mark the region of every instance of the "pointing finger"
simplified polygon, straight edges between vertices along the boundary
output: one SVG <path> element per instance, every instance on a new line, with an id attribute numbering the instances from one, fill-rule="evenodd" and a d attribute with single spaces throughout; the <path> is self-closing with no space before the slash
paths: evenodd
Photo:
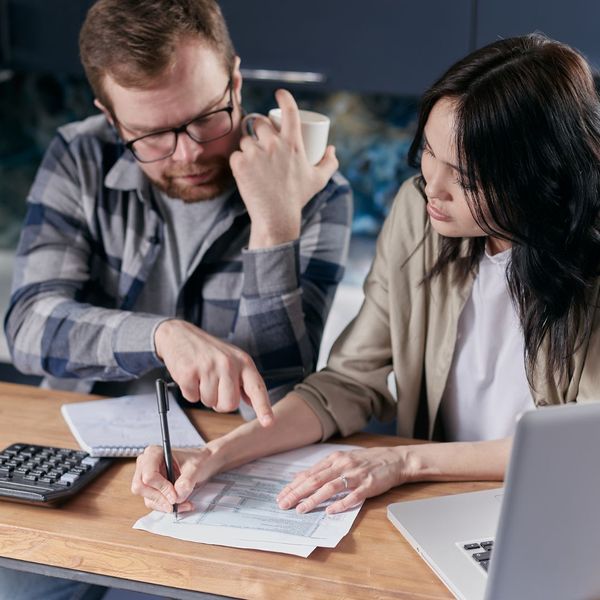
<path id="1" fill-rule="evenodd" d="M 254 365 L 242 369 L 241 373 L 242 385 L 245 393 L 248 397 L 260 423 L 263 427 L 270 426 L 273 422 L 273 414 L 272 409 L 264 382 Z"/>

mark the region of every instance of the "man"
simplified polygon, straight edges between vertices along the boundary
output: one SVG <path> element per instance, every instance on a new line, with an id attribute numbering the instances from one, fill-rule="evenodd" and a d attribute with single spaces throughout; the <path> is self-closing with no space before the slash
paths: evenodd
<path id="1" fill-rule="evenodd" d="M 241 76 L 237 57 L 218 6 L 213 0 L 100 0 L 90 9 L 80 35 L 81 58 L 102 115 L 62 127 L 49 147 L 30 194 L 26 219 L 17 254 L 11 302 L 4 325 L 15 365 L 24 372 L 46 374 L 45 384 L 54 388 L 102 391 L 97 382 L 130 382 L 116 392 L 149 390 L 157 373 L 166 366 L 185 398 L 222 411 L 235 410 L 241 397 L 253 406 L 262 424 L 270 424 L 271 405 L 315 367 L 323 327 L 346 258 L 351 208 L 350 187 L 336 171 L 337 161 L 331 146 L 318 166 L 311 167 L 304 156 L 297 107 L 290 93 L 279 91 L 276 97 L 283 114 L 280 134 L 265 119 L 255 123 L 257 138 L 241 137 Z M 104 588 L 0 569 L 0 598 L 100 598 Z"/>
<path id="2" fill-rule="evenodd" d="M 324 322 L 341 275 L 348 245 L 351 197 L 348 185 L 338 173 L 334 149 L 329 147 L 321 162 L 313 168 L 304 157 L 297 106 L 289 93 L 281 90 L 275 95 L 283 113 L 281 133 L 274 130 L 267 118 L 255 123 L 256 137 L 242 137 L 240 58 L 236 56 L 218 5 L 213 0 L 99 0 L 90 10 L 80 36 L 81 58 L 102 114 L 61 128 L 48 150 L 29 196 L 28 212 L 17 253 L 11 302 L 4 326 L 15 366 L 24 372 L 46 374 L 45 385 L 56 388 L 119 393 L 147 390 L 165 366 L 187 400 L 225 411 L 236 409 L 241 396 L 268 424 L 271 405 L 315 367 Z M 96 382 L 130 382 L 111 388 Z"/>

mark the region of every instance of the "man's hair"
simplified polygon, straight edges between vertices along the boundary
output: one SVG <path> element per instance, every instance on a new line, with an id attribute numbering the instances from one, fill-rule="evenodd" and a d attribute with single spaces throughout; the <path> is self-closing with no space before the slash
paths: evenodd
<path id="1" fill-rule="evenodd" d="M 529 373 L 540 365 L 549 373 L 568 375 L 572 356 L 589 330 L 593 306 L 589 296 L 600 273 L 600 107 L 589 65 L 579 53 L 570 47 L 537 34 L 497 41 L 476 51 L 451 67 L 423 96 L 416 136 L 409 152 L 410 163 L 419 168 L 425 125 L 433 106 L 441 99 L 448 99 L 454 103 L 456 117 L 455 136 L 461 183 L 474 219 L 486 233 L 512 242 L 512 253 L 507 275 L 509 290 L 519 312 Z M 452 263 L 463 268 L 463 275 L 476 268 L 484 250 L 484 238 L 470 238 L 467 256 L 461 257 L 462 238 L 442 238 L 440 255 L 428 278 L 441 274 Z M 538 350 L 547 344 L 547 365 L 536 364 Z M 422 176 L 418 186 L 425 191 Z"/>
<path id="2" fill-rule="evenodd" d="M 81 30 L 79 40 L 81 60 L 90 84 L 96 96 L 106 107 L 110 108 L 110 100 L 102 86 L 107 73 L 122 87 L 145 87 L 162 74 L 171 63 L 177 44 L 183 39 L 198 39 L 217 52 L 228 72 L 232 71 L 235 59 L 235 51 L 225 22 L 218 4 L 213 0 L 98 0 L 89 10 Z"/>

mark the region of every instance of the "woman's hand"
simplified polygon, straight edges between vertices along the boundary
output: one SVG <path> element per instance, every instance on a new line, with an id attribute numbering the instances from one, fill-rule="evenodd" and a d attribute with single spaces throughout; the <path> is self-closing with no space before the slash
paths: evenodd
<path id="1" fill-rule="evenodd" d="M 162 446 L 150 446 L 138 457 L 131 487 L 132 493 L 143 497 L 145 505 L 150 509 L 165 512 L 172 512 L 174 503 L 178 505 L 178 512 L 184 512 L 193 510 L 194 506 L 188 499 L 195 487 L 209 479 L 220 470 L 214 455 L 208 445 L 197 449 L 173 451 L 175 484 L 171 484 L 167 478 Z"/>
<path id="2" fill-rule="evenodd" d="M 410 480 L 410 446 L 382 447 L 334 452 L 311 468 L 297 474 L 295 478 L 277 497 L 279 508 L 286 509 L 296 506 L 297 513 L 309 512 L 323 502 L 338 494 L 349 491 L 347 495 L 328 506 L 325 512 L 332 514 L 344 511 L 358 504 L 367 498 L 383 493 L 392 488 Z"/>
<path id="3" fill-rule="evenodd" d="M 395 486 L 414 481 L 499 481 L 503 479 L 512 443 L 512 437 L 496 440 L 472 442 L 433 443 L 364 449 L 333 453 L 311 468 L 297 474 L 294 480 L 277 496 L 279 508 L 286 509 L 296 506 L 296 510 L 301 513 L 307 512 L 334 496 L 348 490 L 348 494 L 343 498 L 332 503 L 325 511 L 330 514 L 344 511 L 358 504 L 367 498 L 383 493 Z"/>

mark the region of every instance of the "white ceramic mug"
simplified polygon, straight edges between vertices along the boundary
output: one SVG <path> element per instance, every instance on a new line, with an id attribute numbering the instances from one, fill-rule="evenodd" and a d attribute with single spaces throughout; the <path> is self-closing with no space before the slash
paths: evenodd
<path id="1" fill-rule="evenodd" d="M 308 162 L 312 165 L 317 164 L 322 158 L 327 147 L 330 120 L 327 116 L 313 111 L 303 110 L 299 110 L 303 142 Z M 268 116 L 275 127 L 279 130 L 281 126 L 281 108 L 274 108 L 269 111 Z M 244 129 L 249 135 L 254 135 L 252 124 L 253 119 L 260 115 L 256 113 L 250 113 L 244 119 Z"/>

